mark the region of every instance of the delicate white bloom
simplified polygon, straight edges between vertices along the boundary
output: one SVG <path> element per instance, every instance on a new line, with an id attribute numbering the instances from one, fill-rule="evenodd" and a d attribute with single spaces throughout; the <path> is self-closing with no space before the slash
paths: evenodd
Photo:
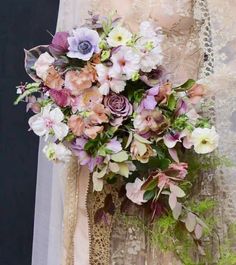
<path id="1" fill-rule="evenodd" d="M 50 143 L 44 147 L 43 150 L 44 153 L 49 160 L 57 161 L 68 162 L 72 154 L 72 152 L 61 143 L 58 144 L 54 143 Z"/>
<path id="2" fill-rule="evenodd" d="M 127 183 L 126 186 L 126 194 L 127 198 L 128 198 L 133 202 L 139 205 L 146 202 L 143 197 L 145 192 L 144 190 L 141 190 L 142 185 L 144 184 L 144 180 L 141 180 L 138 178 L 137 177 L 134 183 Z"/>
<path id="3" fill-rule="evenodd" d="M 127 79 L 129 79 L 133 76 L 132 75 L 139 71 L 140 66 L 139 65 L 140 61 L 140 57 L 138 53 L 132 48 L 123 46 L 124 47 L 120 47 L 116 52 L 115 51 L 111 57 L 111 60 L 113 64 L 111 71 L 113 75 L 125 74 L 127 77 Z"/>
<path id="4" fill-rule="evenodd" d="M 140 34 L 139 32 L 140 37 L 137 42 L 135 46 L 140 52 L 140 69 L 144 72 L 150 72 L 151 70 L 156 68 L 156 66 L 161 64 L 163 59 L 161 45 L 163 39 L 163 35 L 161 33 L 159 34 L 158 35 L 153 26 L 150 22 L 146 21 L 145 21 L 140 24 Z"/>
<path id="5" fill-rule="evenodd" d="M 126 45 L 127 42 L 131 40 L 132 36 L 132 34 L 126 29 L 122 27 L 118 26 L 119 27 L 115 27 L 109 34 L 107 40 L 108 44 L 112 47 L 116 47 L 122 45 Z"/>
<path id="6" fill-rule="evenodd" d="M 46 107 L 42 108 L 40 113 L 33 116 L 29 119 L 29 123 L 30 127 L 34 132 L 35 134 L 39 136 L 43 136 L 45 135 L 47 140 L 49 133 L 54 133 L 57 139 L 62 140 L 68 133 L 68 126 L 64 123 L 62 122 L 64 118 L 64 115 L 60 109 L 61 108 L 55 108 L 51 111 L 51 105 L 47 105 Z"/>
<path id="7" fill-rule="evenodd" d="M 116 74 L 111 71 L 111 68 L 109 68 L 105 66 L 102 64 L 98 64 L 97 66 L 96 64 L 96 69 L 98 76 L 98 81 L 99 81 L 101 85 L 98 89 L 99 91 L 102 95 L 106 95 L 109 93 L 110 89 L 115 92 L 118 93 L 119 93 L 124 90 L 126 83 L 124 79 L 120 74 Z"/>
<path id="8" fill-rule="evenodd" d="M 212 129 L 206 128 L 195 128 L 191 135 L 191 140 L 194 146 L 194 150 L 199 154 L 204 154 L 212 152 L 213 150 L 217 148 L 219 140 L 219 136 L 216 131 L 214 127 L 210 128 Z"/>
<path id="9" fill-rule="evenodd" d="M 152 23 L 149 21 L 143 21 L 142 23 L 141 21 L 140 28 L 139 26 L 140 31 L 139 35 L 146 38 L 151 38 L 156 37 L 156 32 L 154 28 Z"/>
<path id="10" fill-rule="evenodd" d="M 41 54 L 37 60 L 34 65 L 34 67 L 36 71 L 37 76 L 41 78 L 41 79 L 45 81 L 48 73 L 49 67 L 54 63 L 55 59 L 47 52 L 46 52 L 42 54 Z"/>

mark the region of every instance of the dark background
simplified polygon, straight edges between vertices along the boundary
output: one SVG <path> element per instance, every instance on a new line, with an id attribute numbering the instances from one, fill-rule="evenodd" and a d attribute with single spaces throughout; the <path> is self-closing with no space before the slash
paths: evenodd
<path id="1" fill-rule="evenodd" d="M 40 44 L 46 44 L 50 42 L 51 36 L 45 31 L 55 32 L 59 0 L 0 0 L 1 7 L 0 8 L 0 265 L 31 265 L 31 257 L 33 233 L 34 209 L 37 165 L 38 139 L 32 132 L 28 132 L 28 122 L 29 114 L 25 115 L 25 105 L 21 104 L 17 106 L 13 106 L 13 102 L 16 96 L 16 91 L 15 86 L 22 81 L 29 80 L 24 71 L 23 62 L 24 55 L 23 48 L 27 49 Z"/>

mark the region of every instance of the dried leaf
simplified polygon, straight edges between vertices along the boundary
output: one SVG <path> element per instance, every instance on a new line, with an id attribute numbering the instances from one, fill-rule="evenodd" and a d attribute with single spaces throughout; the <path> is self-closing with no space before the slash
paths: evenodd
<path id="1" fill-rule="evenodd" d="M 185 221 L 185 225 L 187 229 L 189 232 L 193 232 L 195 228 L 197 222 L 196 219 L 196 215 L 190 212 L 187 214 L 187 217 Z"/>

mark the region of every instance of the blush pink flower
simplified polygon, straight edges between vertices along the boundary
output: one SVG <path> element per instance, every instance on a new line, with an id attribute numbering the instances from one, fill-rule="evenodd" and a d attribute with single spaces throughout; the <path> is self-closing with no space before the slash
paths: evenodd
<path id="1" fill-rule="evenodd" d="M 158 103 L 161 104 L 165 104 L 167 101 L 169 95 L 171 94 L 172 86 L 170 83 L 167 83 L 163 85 L 160 88 L 159 93 L 155 96 L 157 97 L 155 97 Z"/>
<path id="2" fill-rule="evenodd" d="M 134 183 L 127 183 L 126 186 L 126 194 L 127 198 L 131 200 L 132 202 L 136 204 L 141 205 L 146 202 L 148 202 L 143 198 L 144 196 L 145 190 L 142 190 L 141 188 L 145 181 L 138 178 L 137 177 Z"/>
<path id="3" fill-rule="evenodd" d="M 45 85 L 50 88 L 57 89 L 61 89 L 64 84 L 64 80 L 63 80 L 58 72 L 52 65 L 48 70 L 45 79 L 44 85 Z"/>
<path id="4" fill-rule="evenodd" d="M 141 113 L 137 114 L 135 118 L 134 119 L 134 127 L 139 134 L 145 134 L 151 131 L 152 132 L 156 133 L 158 135 L 162 133 L 167 129 L 169 125 L 168 122 L 164 116 L 159 110 L 155 109 L 156 110 L 143 110 Z"/>
<path id="5" fill-rule="evenodd" d="M 97 87 L 87 88 L 80 96 L 78 96 L 74 105 L 74 106 L 77 110 L 82 111 L 90 110 L 96 105 L 101 103 L 103 99 L 103 97 L 98 90 Z"/>
<path id="6" fill-rule="evenodd" d="M 88 137 L 92 139 L 95 139 L 96 138 L 98 134 L 102 132 L 104 128 L 103 126 L 94 125 L 90 124 L 86 124 L 84 131 L 84 134 Z"/>
<path id="7" fill-rule="evenodd" d="M 187 94 L 190 99 L 190 102 L 193 104 L 195 104 L 199 102 L 206 93 L 206 90 L 204 86 L 200 84 L 195 84 L 194 86 L 187 91 Z"/>
<path id="8" fill-rule="evenodd" d="M 92 108 L 91 112 L 88 117 L 91 124 L 99 124 L 106 123 L 108 122 L 108 118 L 109 112 L 102 104 L 97 104 Z"/>
<path id="9" fill-rule="evenodd" d="M 81 94 L 84 90 L 90 88 L 95 80 L 96 76 L 93 68 L 89 66 L 87 66 L 80 71 L 76 71 L 72 70 L 67 72 L 65 76 L 65 87 L 71 90 L 73 95 L 77 96 Z"/>
<path id="10" fill-rule="evenodd" d="M 77 115 L 73 115 L 69 118 L 68 123 L 68 125 L 71 130 L 72 131 L 74 135 L 78 136 L 82 136 L 85 128 L 85 125 L 84 120 L 81 116 Z"/>

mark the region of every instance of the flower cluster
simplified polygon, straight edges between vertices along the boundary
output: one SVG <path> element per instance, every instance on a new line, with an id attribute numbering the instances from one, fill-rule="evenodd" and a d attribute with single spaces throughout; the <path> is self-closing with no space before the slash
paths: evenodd
<path id="1" fill-rule="evenodd" d="M 218 136 L 215 129 L 206 118 L 201 116 L 198 112 L 201 101 L 206 92 L 206 88 L 201 84 L 191 79 L 187 80 L 184 84 L 175 86 L 168 78 L 168 72 L 162 67 L 162 34 L 160 28 L 155 28 L 151 22 L 146 21 L 141 23 L 139 32 L 134 34 L 120 24 L 116 24 L 108 18 L 99 23 L 92 23 L 69 32 L 57 32 L 49 46 L 39 46 L 26 52 L 25 65 L 27 72 L 35 82 L 19 86 L 18 90 L 19 96 L 16 103 L 23 100 L 27 102 L 27 109 L 32 109 L 35 114 L 29 120 L 30 127 L 37 136 L 45 136 L 50 143 L 42 150 L 50 161 L 67 161 L 73 155 L 77 157 L 79 165 L 88 166 L 93 182 L 93 189 L 100 192 L 106 184 L 115 183 L 118 178 L 122 178 L 125 186 L 127 198 L 137 205 L 150 205 L 153 210 L 153 203 L 167 199 L 163 207 L 170 208 L 177 220 L 182 212 L 181 200 L 186 195 L 182 187 L 188 173 L 188 162 L 179 162 L 184 150 L 192 149 L 198 154 L 206 154 L 212 152 L 218 145 Z"/>

